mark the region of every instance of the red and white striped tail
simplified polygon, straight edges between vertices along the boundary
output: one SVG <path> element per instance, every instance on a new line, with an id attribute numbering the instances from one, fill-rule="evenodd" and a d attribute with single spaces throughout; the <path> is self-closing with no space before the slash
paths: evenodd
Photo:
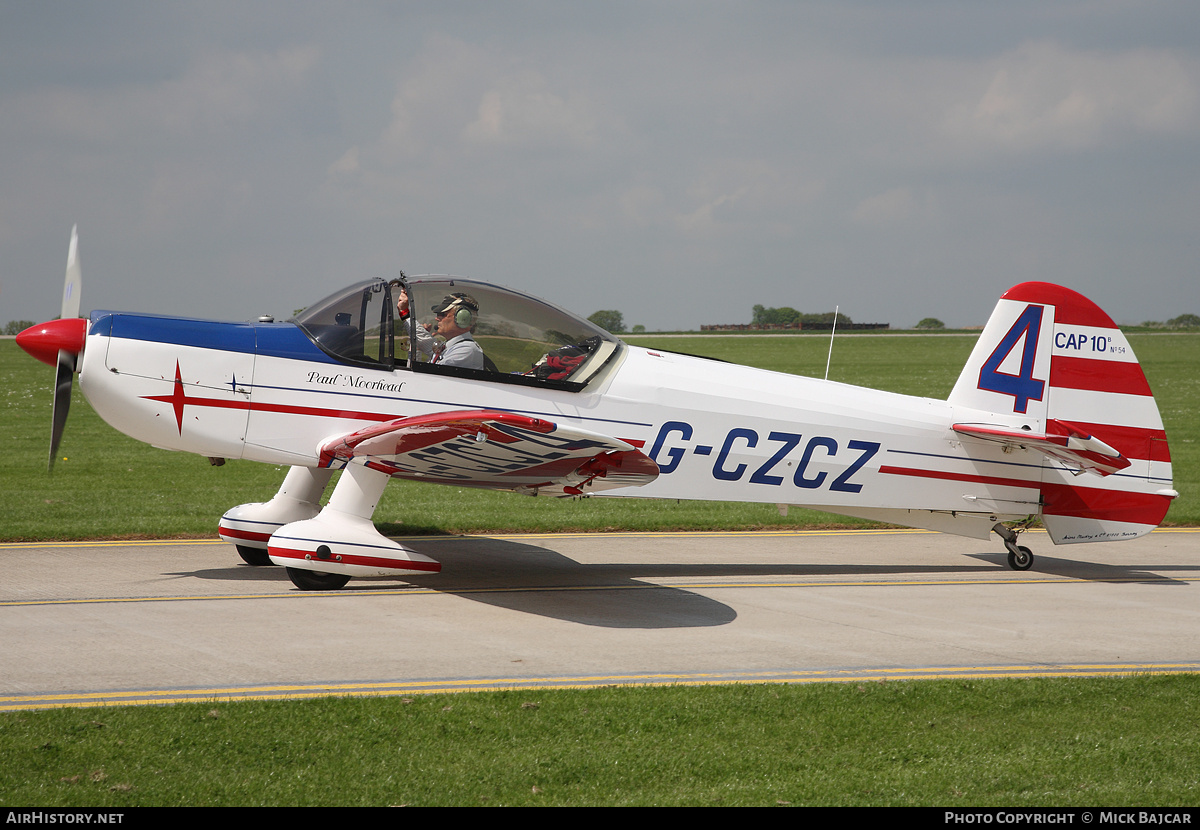
<path id="1" fill-rule="evenodd" d="M 1022 427 L 1039 433 L 1054 432 L 1056 422 L 1068 424 L 1077 435 L 1118 452 L 1129 464 L 1105 475 L 1050 456 L 1043 465 L 1041 517 L 1055 544 L 1136 538 L 1155 528 L 1162 521 L 1173 497 L 1170 455 L 1163 425 L 1147 380 L 1125 336 L 1107 314 L 1081 294 L 1053 284 L 1032 282 L 1015 286 L 1002 296 L 949 399 L 953 404 L 985 411 L 1004 421 L 1022 420 Z"/>

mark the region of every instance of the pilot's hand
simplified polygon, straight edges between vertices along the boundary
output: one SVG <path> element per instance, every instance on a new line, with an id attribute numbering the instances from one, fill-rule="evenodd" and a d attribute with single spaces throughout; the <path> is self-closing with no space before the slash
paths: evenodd
<path id="1" fill-rule="evenodd" d="M 397 306 L 398 311 L 403 315 L 407 315 L 409 308 L 409 298 L 406 289 L 401 289 L 398 297 Z"/>

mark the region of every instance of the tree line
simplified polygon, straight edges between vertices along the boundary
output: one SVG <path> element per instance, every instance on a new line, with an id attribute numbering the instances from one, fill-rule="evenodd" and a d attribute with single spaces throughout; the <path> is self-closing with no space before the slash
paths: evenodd
<path id="1" fill-rule="evenodd" d="M 15 335 L 26 329 L 35 325 L 34 321 L 26 320 L 15 320 L 7 323 L 3 330 L 3 334 L 8 335 Z"/>
<path id="2" fill-rule="evenodd" d="M 795 326 L 798 322 L 801 327 L 824 327 L 832 325 L 836 320 L 837 326 L 849 325 L 853 322 L 849 316 L 841 312 L 804 313 L 790 307 L 768 308 L 756 303 L 752 308 L 752 325 L 767 326 Z"/>

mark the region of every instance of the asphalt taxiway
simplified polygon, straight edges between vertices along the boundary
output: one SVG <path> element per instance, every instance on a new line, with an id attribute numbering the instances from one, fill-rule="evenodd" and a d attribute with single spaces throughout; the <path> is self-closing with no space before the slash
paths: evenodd
<path id="1" fill-rule="evenodd" d="M 334 694 L 410 694 L 426 691 L 644 683 L 794 682 L 918 677 L 1200 671 L 1200 529 L 1167 529 L 1132 542 L 1054 547 L 1042 532 L 1022 536 L 1038 558 L 1032 571 L 1009 571 L 1002 544 L 908 530 L 428 537 L 405 542 L 443 563 L 442 573 L 403 580 L 357 580 L 338 592 L 298 592 L 280 568 L 245 566 L 231 546 L 215 541 L 0 544 L 5 577 L 0 588 L 0 710 L 252 697 L 283 698 Z"/>

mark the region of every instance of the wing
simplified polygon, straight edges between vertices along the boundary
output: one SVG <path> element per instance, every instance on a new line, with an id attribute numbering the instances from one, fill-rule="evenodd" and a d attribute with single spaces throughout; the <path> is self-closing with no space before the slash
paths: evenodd
<path id="1" fill-rule="evenodd" d="M 1049 418 L 1046 423 L 1046 432 L 1042 434 L 1006 427 L 978 424 L 956 424 L 951 428 L 958 433 L 1003 444 L 1007 447 L 1036 450 L 1081 471 L 1086 470 L 1105 476 L 1130 466 L 1131 462 L 1118 451 L 1086 431 L 1068 422 Z"/>
<path id="2" fill-rule="evenodd" d="M 478 410 L 449 412 L 393 420 L 329 440 L 321 448 L 321 467 L 340 467 L 353 459 L 394 477 L 445 484 L 561 496 L 573 496 L 622 487 L 641 486 L 658 478 L 658 465 L 630 443 L 575 427 L 506 412 Z"/>

